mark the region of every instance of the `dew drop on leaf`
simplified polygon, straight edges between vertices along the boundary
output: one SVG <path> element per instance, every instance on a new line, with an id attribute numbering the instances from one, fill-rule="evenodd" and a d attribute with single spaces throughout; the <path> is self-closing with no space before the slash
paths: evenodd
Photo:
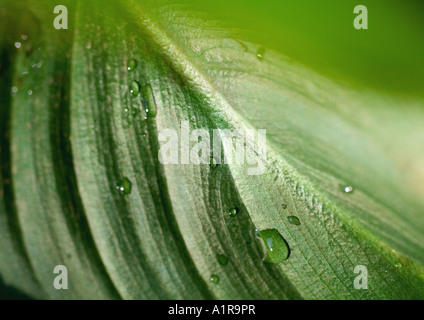
<path id="1" fill-rule="evenodd" d="M 128 61 L 127 70 L 130 72 L 135 70 L 137 66 L 137 61 L 134 59 L 132 59 Z"/>
<path id="2" fill-rule="evenodd" d="M 218 275 L 214 274 L 213 273 L 210 277 L 210 282 L 213 283 L 218 284 L 220 281 L 220 279 Z"/>
<path id="3" fill-rule="evenodd" d="M 130 83 L 129 88 L 131 96 L 135 97 L 139 94 L 140 90 L 140 85 L 138 81 L 134 80 Z"/>
<path id="4" fill-rule="evenodd" d="M 282 207 L 284 210 L 287 209 L 288 206 L 286 204 L 282 204 Z"/>
<path id="5" fill-rule="evenodd" d="M 295 216 L 289 216 L 288 219 L 289 223 L 294 225 L 299 226 L 301 223 L 299 219 L 300 218 L 298 218 Z"/>
<path id="6" fill-rule="evenodd" d="M 214 157 L 210 157 L 210 167 L 212 168 L 216 168 L 217 166 L 217 162 L 215 158 Z"/>
<path id="7" fill-rule="evenodd" d="M 152 88 L 150 84 L 143 86 L 142 90 L 143 94 L 144 102 L 144 107 L 146 114 L 147 118 L 154 117 L 156 116 L 157 112 L 157 108 L 155 99 Z"/>
<path id="8" fill-rule="evenodd" d="M 11 94 L 12 96 L 16 95 L 16 94 L 18 91 L 18 87 L 14 86 L 12 86 L 11 89 Z"/>
<path id="9" fill-rule="evenodd" d="M 353 192 L 354 190 L 355 189 L 351 186 L 345 186 L 342 188 L 343 192 L 348 193 L 348 194 Z"/>
<path id="10" fill-rule="evenodd" d="M 232 217 L 234 217 L 238 214 L 239 210 L 237 208 L 233 208 L 229 210 L 229 215 Z"/>
<path id="11" fill-rule="evenodd" d="M 261 47 L 257 50 L 256 55 L 258 60 L 261 61 L 263 60 L 265 52 L 265 48 Z"/>
<path id="12" fill-rule="evenodd" d="M 225 266 L 228 264 L 228 257 L 222 254 L 217 254 L 217 260 L 220 265 Z"/>
<path id="13" fill-rule="evenodd" d="M 285 240 L 281 235 L 276 229 L 269 229 L 263 230 L 258 232 L 258 236 L 263 240 L 265 247 L 266 251 L 266 255 L 265 262 L 276 264 L 280 263 L 288 259 L 290 252 L 289 246 Z"/>
<path id="14" fill-rule="evenodd" d="M 127 178 L 125 177 L 117 184 L 116 189 L 121 193 L 125 195 L 127 195 L 131 193 L 132 185 L 131 181 Z"/>
<path id="15" fill-rule="evenodd" d="M 136 118 L 140 112 L 140 110 L 134 107 L 131 109 L 131 114 L 133 118 Z"/>

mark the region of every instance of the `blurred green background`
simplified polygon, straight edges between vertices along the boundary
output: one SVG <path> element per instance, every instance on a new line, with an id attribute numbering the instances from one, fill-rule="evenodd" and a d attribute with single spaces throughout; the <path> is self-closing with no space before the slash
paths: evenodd
<path id="1" fill-rule="evenodd" d="M 241 40 L 252 41 L 267 47 L 273 48 L 323 74 L 347 82 L 351 82 L 355 87 L 360 85 L 399 94 L 405 93 L 422 96 L 424 91 L 424 0 L 298 0 L 294 1 L 280 0 L 242 0 L 219 0 L 213 1 L 173 0 L 172 4 L 179 3 L 203 12 L 207 12 L 219 21 L 223 21 L 234 30 L 242 30 L 238 35 Z M 353 26 L 353 21 L 356 16 L 353 11 L 356 5 L 365 5 L 368 10 L 368 30 L 356 30 Z"/>
<path id="2" fill-rule="evenodd" d="M 137 2 L 155 3 L 171 10 L 173 6 L 182 6 L 195 14 L 219 21 L 219 25 L 230 30 L 241 40 L 252 42 L 277 50 L 289 57 L 329 77 L 351 83 L 356 87 L 363 86 L 397 94 L 405 94 L 424 97 L 424 1 L 420 0 L 289 0 L 165 0 L 161 1 L 149 0 L 122 0 Z M 355 30 L 352 22 L 356 16 L 353 11 L 356 5 L 365 5 L 368 9 L 368 30 Z M 16 12 L 7 15 L 25 14 L 27 1 L 21 0 L 2 0 L 0 6 L 17 8 Z M 62 3 L 72 7 L 79 1 L 55 0 L 51 2 L 51 8 Z M 7 33 L 14 33 L 19 26 L 7 24 L 6 29 Z M 74 13 L 70 7 L 70 17 Z M 15 17 L 13 21 L 20 20 Z"/>

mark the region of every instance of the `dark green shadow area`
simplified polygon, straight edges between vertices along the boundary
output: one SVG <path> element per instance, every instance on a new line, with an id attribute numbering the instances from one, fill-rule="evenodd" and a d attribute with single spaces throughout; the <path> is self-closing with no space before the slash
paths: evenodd
<path id="1" fill-rule="evenodd" d="M 4 283 L 2 278 L 0 274 L 0 300 L 33 300 L 33 298 L 19 290 L 15 288 Z"/>

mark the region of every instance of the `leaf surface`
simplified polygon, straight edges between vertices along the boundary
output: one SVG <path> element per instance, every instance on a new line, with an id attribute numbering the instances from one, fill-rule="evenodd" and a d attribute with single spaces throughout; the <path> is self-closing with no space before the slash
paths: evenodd
<path id="1" fill-rule="evenodd" d="M 418 160 L 423 156 L 422 144 L 424 115 L 421 98 L 413 94 L 397 95 L 323 75 L 285 56 L 283 52 L 257 42 L 249 28 L 236 28 L 223 18 L 207 12 L 191 3 L 159 1 L 92 1 L 63 1 L 69 12 L 69 30 L 55 30 L 51 24 L 53 7 L 45 0 L 26 6 L 3 1 L 1 29 L 13 22 L 19 26 L 14 33 L 1 39 L 1 94 L 1 133 L 0 272 L 4 282 L 36 298 L 139 299 L 422 299 L 424 295 L 424 230 L 422 190 L 418 179 L 424 175 Z M 188 121 L 191 129 L 267 129 L 266 172 L 261 175 L 248 175 L 249 164 L 201 165 L 189 164 L 163 165 L 158 161 L 159 135 L 162 129 L 175 129 L 181 137 L 181 121 Z M 290 257 L 281 264 L 266 263 L 264 246 L 255 231 L 276 229 L 289 246 Z M 69 291 L 54 290 L 53 267 L 64 264 L 69 269 Z M 368 267 L 369 290 L 356 290 L 353 285 L 357 265 Z M 13 46 L 22 34 L 29 36 L 20 49 Z M 129 195 L 116 189 L 125 179 Z M 130 87 L 141 89 L 137 97 L 131 94 Z M 134 60 L 138 64 L 131 72 L 127 69 Z M 299 218 L 300 225 L 293 224 L 289 217 Z M 235 207 L 239 213 L 233 217 L 228 213 Z M 343 192 L 348 185 L 354 187 L 352 192 Z M 19 90 L 10 94 L 12 85 Z"/>

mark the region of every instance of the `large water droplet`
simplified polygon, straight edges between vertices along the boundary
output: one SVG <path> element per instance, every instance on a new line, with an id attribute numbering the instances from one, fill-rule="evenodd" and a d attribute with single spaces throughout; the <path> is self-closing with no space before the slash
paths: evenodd
<path id="1" fill-rule="evenodd" d="M 138 81 L 134 80 L 130 83 L 129 88 L 131 96 L 135 97 L 139 94 L 140 90 L 140 85 Z"/>
<path id="2" fill-rule="evenodd" d="M 289 222 L 290 223 L 294 225 L 299 226 L 301 223 L 299 219 L 300 218 L 298 218 L 295 216 L 289 216 L 287 217 Z"/>
<path id="3" fill-rule="evenodd" d="M 129 72 L 134 71 L 137 67 L 137 61 L 134 59 L 130 59 L 132 60 L 129 60 L 127 65 L 127 69 Z"/>
<path id="4" fill-rule="evenodd" d="M 155 99 L 152 88 L 150 84 L 143 86 L 142 91 L 143 91 L 144 105 L 145 110 L 147 118 L 154 117 L 157 115 L 157 108 Z"/>
<path id="5" fill-rule="evenodd" d="M 214 274 L 213 273 L 210 277 L 210 282 L 216 284 L 218 284 L 220 281 L 220 279 L 218 275 Z"/>
<path id="6" fill-rule="evenodd" d="M 288 245 L 286 241 L 276 229 L 269 229 L 263 230 L 258 232 L 258 236 L 263 240 L 266 250 L 266 257 L 265 261 L 269 263 L 277 264 L 287 260 L 290 254 L 290 250 Z"/>
<path id="7" fill-rule="evenodd" d="M 228 261 L 228 257 L 222 254 L 217 254 L 217 260 L 220 265 L 225 266 L 227 265 L 229 260 Z"/>
<path id="8" fill-rule="evenodd" d="M 121 193 L 127 195 L 131 193 L 132 185 L 131 181 L 127 178 L 125 177 L 117 184 L 116 189 Z"/>

